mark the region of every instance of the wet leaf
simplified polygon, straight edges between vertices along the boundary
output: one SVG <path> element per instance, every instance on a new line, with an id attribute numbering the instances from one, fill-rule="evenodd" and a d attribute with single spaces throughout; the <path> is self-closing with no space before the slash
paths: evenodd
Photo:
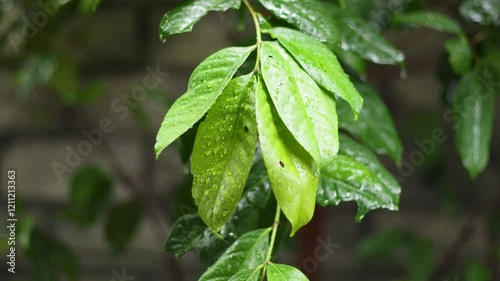
<path id="1" fill-rule="evenodd" d="M 318 203 L 322 206 L 333 205 L 337 205 L 341 202 L 352 201 L 356 201 L 358 205 L 358 212 L 355 220 L 360 221 L 369 211 L 380 208 L 392 210 L 398 210 L 399 197 L 401 189 L 398 183 L 390 174 L 370 151 L 344 135 L 340 135 L 340 139 L 341 147 L 338 155 L 330 165 L 321 169 L 321 175 L 318 186 L 317 199 Z"/>
<path id="2" fill-rule="evenodd" d="M 229 9 L 239 9 L 242 0 L 190 0 L 181 4 L 167 13 L 162 19 L 160 25 L 160 39 L 165 40 L 170 35 L 182 33 L 191 31 L 194 25 L 204 16 L 211 11 L 223 12 Z"/>
<path id="3" fill-rule="evenodd" d="M 286 50 L 276 43 L 264 42 L 262 46 L 261 58 L 262 66 L 262 76 L 280 118 L 298 142 L 317 162 L 321 166 L 327 165 L 334 157 L 338 150 L 338 123 L 334 98 L 327 95 L 302 69 L 287 52 Z"/>
<path id="4" fill-rule="evenodd" d="M 254 47 L 231 47 L 219 51 L 209 57 L 198 66 L 193 72 L 189 81 L 188 91 L 174 103 L 167 113 L 158 133 L 155 148 L 157 158 L 162 151 L 176 139 L 194 125 L 197 121 L 201 119 L 217 99 L 238 69 L 243 63 L 254 49 Z"/>
<path id="5" fill-rule="evenodd" d="M 258 267 L 254 269 L 248 269 L 240 271 L 237 274 L 233 275 L 229 281 L 256 281 L 260 280 L 260 277 L 262 273 L 262 267 L 258 266 L 260 267 Z"/>
<path id="6" fill-rule="evenodd" d="M 205 281 L 228 280 L 234 275 L 241 271 L 252 270 L 264 263 L 269 245 L 269 237 L 270 229 L 260 229 L 245 234 L 233 243 L 217 261 L 214 265 L 210 266 L 204 274 L 200 277 L 199 281 Z"/>
<path id="7" fill-rule="evenodd" d="M 252 165 L 258 136 L 255 120 L 254 94 L 256 85 L 255 77 L 251 74 L 235 78 L 229 83 L 210 110 L 204 121 L 199 126 L 193 150 L 192 169 L 194 180 L 192 191 L 201 217 L 212 230 L 219 231 L 233 213 L 240 198 Z"/>
<path id="8" fill-rule="evenodd" d="M 265 8 L 272 12 L 279 18 L 297 27 L 297 28 L 321 42 L 325 42 L 330 48 L 335 47 L 339 47 L 345 51 L 353 52 L 363 58 L 379 64 L 389 64 L 402 63 L 404 60 L 404 54 L 395 48 L 384 38 L 379 34 L 375 28 L 361 19 L 350 14 L 345 14 L 338 10 L 337 7 L 329 3 L 318 1 L 271 0 L 259 0 Z"/>
<path id="9" fill-rule="evenodd" d="M 462 2 L 460 8 L 460 14 L 466 19 L 470 21 L 475 22 L 482 25 L 491 25 L 500 26 L 500 2 L 497 0 L 467 0 Z"/>
<path id="10" fill-rule="evenodd" d="M 281 121 L 276 111 L 272 106 L 272 102 L 266 89 L 261 77 L 259 77 L 258 86 L 256 94 L 256 112 L 259 135 L 260 145 L 272 188 L 277 200 L 285 215 L 292 224 L 292 235 L 312 218 L 315 206 L 315 197 L 319 173 L 318 169 L 313 159 L 294 138 Z"/>
<path id="11" fill-rule="evenodd" d="M 495 98 L 495 92 L 494 81 L 492 79 L 492 70 L 484 66 L 472 70 L 463 76 L 456 88 L 455 98 L 453 102 L 453 111 L 456 119 L 455 130 L 455 136 L 457 148 L 463 164 L 470 174 L 471 178 L 474 178 L 485 169 L 489 158 L 489 149 L 492 135 L 494 114 Z"/>
<path id="12" fill-rule="evenodd" d="M 269 281 L 308 281 L 309 279 L 299 270 L 289 265 L 281 264 L 270 263 L 267 267 L 267 277 Z"/>
<path id="13" fill-rule="evenodd" d="M 421 27 L 425 27 L 444 32 L 447 32 L 459 35 L 464 34 L 459 24 L 454 20 L 443 14 L 438 13 L 434 12 L 424 11 L 418 11 L 414 12 L 402 14 L 397 14 L 393 17 L 392 22 L 394 25 L 403 26 Z"/>
<path id="14" fill-rule="evenodd" d="M 189 251 L 194 251 L 198 253 L 203 261 L 211 260 L 215 257 L 240 235 L 242 235 L 245 229 L 255 229 L 259 225 L 251 223 L 248 219 L 252 214 L 259 213 L 265 208 L 271 195 L 271 189 L 268 177 L 262 160 L 255 163 L 250 172 L 242 198 L 238 203 L 234 212 L 226 224 L 220 229 L 220 234 L 226 241 L 222 240 L 213 233 L 206 225 L 198 214 L 191 214 L 185 215 L 178 219 L 172 228 L 171 232 L 165 244 L 165 251 L 174 252 L 178 258 Z"/>
<path id="15" fill-rule="evenodd" d="M 321 86 L 326 89 L 331 93 L 336 95 L 347 101 L 351 105 L 356 118 L 362 107 L 363 100 L 343 70 L 335 55 L 323 44 L 317 41 L 313 38 L 299 31 L 287 28 L 275 28 L 270 30 L 270 34 L 278 39 L 281 44 L 289 51 L 311 77 Z"/>
<path id="16" fill-rule="evenodd" d="M 353 119 L 353 115 L 347 103 L 340 101 L 338 103 L 339 127 L 346 131 L 360 140 L 370 148 L 379 154 L 384 154 L 390 156 L 396 163 L 400 163 L 402 152 L 402 145 L 389 112 L 385 105 L 376 92 L 375 89 L 368 85 L 358 83 L 356 87 L 363 98 L 365 102 L 357 121 Z"/>

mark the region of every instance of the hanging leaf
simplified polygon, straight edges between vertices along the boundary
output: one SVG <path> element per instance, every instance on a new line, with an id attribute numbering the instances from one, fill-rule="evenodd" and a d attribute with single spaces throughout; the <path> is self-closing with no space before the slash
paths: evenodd
<path id="1" fill-rule="evenodd" d="M 256 93 L 256 112 L 259 135 L 260 145 L 274 194 L 285 215 L 292 224 L 292 235 L 312 218 L 315 206 L 315 197 L 319 173 L 318 169 L 312 158 L 293 137 L 279 118 L 276 111 L 272 106 L 272 102 L 266 90 L 261 77 L 259 77 L 258 85 Z"/>
<path id="2" fill-rule="evenodd" d="M 247 181 L 243 195 L 241 199 L 238 203 L 234 212 L 226 224 L 220 229 L 220 234 L 226 241 L 222 240 L 213 233 L 206 225 L 198 214 L 191 214 L 185 215 L 178 219 L 172 228 L 171 232 L 165 244 L 165 251 L 174 252 L 178 258 L 187 252 L 192 251 L 199 253 L 200 257 L 204 262 L 212 259 L 229 246 L 229 243 L 233 241 L 247 229 L 255 229 L 258 225 L 251 222 L 249 218 L 252 214 L 259 213 L 265 208 L 271 195 L 271 188 L 263 162 L 259 161 L 253 166 Z"/>
<path id="3" fill-rule="evenodd" d="M 269 281 L 308 281 L 309 279 L 298 269 L 288 265 L 280 264 L 270 263 L 267 268 L 267 277 Z"/>
<path id="4" fill-rule="evenodd" d="M 89 226 L 91 223 L 95 222 L 108 206 L 110 201 L 112 189 L 112 182 L 110 177 L 97 166 L 89 166 L 81 169 L 74 175 L 70 188 L 70 205 L 69 209 L 65 211 L 65 215 L 77 225 L 81 227 Z"/>
<path id="5" fill-rule="evenodd" d="M 500 3 L 496 0 L 467 0 L 461 2 L 460 9 L 460 14 L 466 19 L 472 22 L 475 22 L 481 25 L 491 25 L 500 26 Z"/>
<path id="6" fill-rule="evenodd" d="M 401 14 L 397 14 L 392 18 L 392 22 L 394 25 L 403 26 L 407 25 L 414 27 L 425 27 L 433 29 L 438 31 L 447 32 L 459 35 L 464 34 L 459 24 L 454 20 L 445 15 L 438 13 L 426 11 L 419 11 L 415 12 Z"/>
<path id="7" fill-rule="evenodd" d="M 369 150 L 358 144 L 351 139 L 344 135 L 340 136 L 341 147 L 339 154 L 329 166 L 323 168 L 318 187 L 317 200 L 321 206 L 333 205 L 337 205 L 341 202 L 352 201 L 356 201 L 358 205 L 358 212 L 355 220 L 360 221 L 369 211 L 380 208 L 392 210 L 398 210 L 399 196 L 401 189 L 398 183 Z"/>
<path id="8" fill-rule="evenodd" d="M 108 216 L 105 229 L 106 240 L 113 253 L 117 254 L 123 251 L 134 236 L 139 226 L 143 207 L 141 202 L 137 200 L 131 200 L 116 206 L 111 210 Z"/>
<path id="9" fill-rule="evenodd" d="M 235 241 L 217 261 L 214 265 L 210 266 L 204 274 L 200 277 L 199 281 L 205 281 L 228 280 L 234 275 L 241 271 L 252 270 L 264 263 L 269 246 L 269 235 L 270 229 L 260 229 L 245 234 Z"/>
<path id="10" fill-rule="evenodd" d="M 494 83 L 491 79 L 492 71 L 488 68 L 483 66 L 470 71 L 461 79 L 456 88 L 455 98 L 453 102 L 453 110 L 456 119 L 455 130 L 456 145 L 464 166 L 468 171 L 471 177 L 474 178 L 485 169 L 489 158 L 489 150 L 493 127 L 495 100 Z"/>
<path id="11" fill-rule="evenodd" d="M 267 0 L 259 0 L 265 8 L 272 12 L 279 18 L 297 27 L 297 28 L 321 42 L 325 42 L 330 48 L 337 46 L 341 48 L 345 51 L 353 52 L 363 58 L 379 64 L 389 64 L 402 63 L 404 60 L 404 54 L 395 48 L 384 38 L 369 24 L 365 22 L 360 18 L 355 17 L 350 14 L 344 14 L 333 5 L 329 3 L 318 1 Z"/>
<path id="12" fill-rule="evenodd" d="M 204 16 L 211 11 L 223 12 L 229 9 L 239 9 L 242 0 L 191 0 L 185 2 L 168 12 L 162 19 L 160 25 L 160 37 L 164 42 L 167 37 L 174 34 L 178 34 L 191 31 L 194 25 Z"/>
<path id="13" fill-rule="evenodd" d="M 385 105 L 374 89 L 366 84 L 358 84 L 356 86 L 364 101 L 364 105 L 357 120 L 353 120 L 353 115 L 348 105 L 342 101 L 338 102 L 339 127 L 359 139 L 376 153 L 390 156 L 396 163 L 400 164 L 402 153 L 402 145 L 389 112 Z"/>
<path id="14" fill-rule="evenodd" d="M 240 198 L 253 161 L 258 136 L 255 121 L 254 96 L 256 84 L 255 77 L 251 74 L 238 77 L 231 81 L 212 107 L 204 121 L 200 124 L 193 149 L 192 172 L 194 177 L 193 194 L 201 217 L 212 230 L 219 231 L 232 214 Z"/>
<path id="15" fill-rule="evenodd" d="M 460 35 L 460 37 L 448 39 L 445 45 L 447 51 L 449 55 L 449 62 L 455 74 L 462 75 L 468 71 L 473 62 L 473 54 L 469 44 L 466 37 Z"/>
<path id="16" fill-rule="evenodd" d="M 356 118 L 361 109 L 363 100 L 343 70 L 334 54 L 323 44 L 317 41 L 313 38 L 301 32 L 286 28 L 275 28 L 270 30 L 270 34 L 278 39 L 281 44 L 291 53 L 304 69 L 319 85 L 326 89 L 331 93 L 335 94 L 347 101 L 351 106 Z"/>
<path id="17" fill-rule="evenodd" d="M 334 157 L 338 150 L 338 125 L 335 100 L 327 95 L 301 68 L 287 52 L 277 43 L 264 42 L 262 46 L 261 56 L 262 68 L 262 76 L 280 118 L 298 142 L 317 162 L 320 166 L 327 165 Z"/>
<path id="18" fill-rule="evenodd" d="M 158 133 L 155 148 L 157 158 L 164 149 L 201 119 L 217 99 L 238 69 L 248 57 L 250 53 L 255 49 L 253 47 L 232 47 L 221 50 L 210 56 L 195 69 L 189 81 L 188 91 L 175 102 L 167 113 Z"/>

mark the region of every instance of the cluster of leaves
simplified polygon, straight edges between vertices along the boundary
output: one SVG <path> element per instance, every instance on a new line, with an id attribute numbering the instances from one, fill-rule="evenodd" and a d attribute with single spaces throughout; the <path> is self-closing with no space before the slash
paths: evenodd
<path id="1" fill-rule="evenodd" d="M 256 44 L 248 47 L 230 47 L 219 51 L 205 59 L 192 73 L 187 92 L 176 101 L 168 112 L 159 131 L 155 148 L 157 156 L 179 137 L 194 136 L 190 166 L 193 177 L 192 194 L 198 209 L 198 214 L 186 214 L 179 218 L 166 242 L 165 249 L 179 256 L 189 251 L 197 251 L 203 260 L 212 260 L 220 256 L 199 280 L 257 280 L 266 273 L 268 280 L 308 280 L 299 270 L 283 265 L 270 262 L 281 210 L 291 225 L 291 236 L 311 219 L 316 205 L 335 205 L 345 201 L 356 201 L 359 207 L 356 219 L 361 220 L 368 211 L 378 208 L 397 210 L 401 187 L 379 162 L 375 153 L 388 155 L 398 164 L 401 157 L 401 144 L 387 109 L 373 88 L 359 79 L 361 72 L 349 77 L 344 71 L 338 58 L 353 69 L 364 69 L 349 62 L 371 61 L 382 64 L 402 64 L 405 56 L 387 41 L 364 19 L 334 5 L 318 1 L 275 1 L 259 0 L 261 7 L 273 15 L 267 18 L 258 13 L 248 1 L 229 0 L 225 1 L 198 0 L 184 3 L 167 13 L 160 24 L 160 36 L 164 41 L 170 35 L 190 31 L 198 20 L 210 11 L 224 11 L 231 9 L 247 8 L 252 16 L 256 31 Z M 251 212 L 257 213 L 268 210 L 271 189 L 277 203 L 276 219 L 270 227 L 252 231 L 246 218 Z M 261 227 L 256 221 L 253 229 Z M 245 66 L 254 65 L 253 69 Z"/>
<path id="2" fill-rule="evenodd" d="M 442 14 L 426 11 L 421 11 L 399 14 L 394 17 L 392 23 L 396 26 L 419 26 L 453 34 L 454 36 L 446 41 L 445 45 L 453 78 L 446 82 L 455 86 L 451 87 L 451 101 L 455 123 L 454 127 L 456 146 L 464 166 L 472 178 L 476 177 L 486 168 L 488 161 L 493 128 L 495 97 L 500 91 L 500 58 L 498 54 L 499 41 L 498 30 L 500 26 L 500 2 L 490 0 L 468 0 L 462 2 L 460 6 L 460 14 L 464 20 L 477 24 L 471 28 L 475 33 L 470 40 L 458 22 Z"/>

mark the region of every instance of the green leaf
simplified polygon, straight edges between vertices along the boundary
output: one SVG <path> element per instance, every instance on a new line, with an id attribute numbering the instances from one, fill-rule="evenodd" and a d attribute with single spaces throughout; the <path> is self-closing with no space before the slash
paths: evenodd
<path id="1" fill-rule="evenodd" d="M 73 178 L 70 189 L 70 206 L 66 213 L 71 220 L 78 226 L 83 227 L 87 226 L 96 221 L 96 220 L 108 206 L 111 198 L 112 184 L 111 178 L 97 166 L 87 166 L 78 171 Z"/>
<path id="2" fill-rule="evenodd" d="M 54 241 L 53 247 L 51 250 L 51 254 L 55 256 L 54 260 L 58 263 L 59 267 L 63 273 L 67 276 L 69 280 L 73 280 L 74 281 L 78 279 L 78 275 L 79 271 L 77 258 L 71 249 L 65 245 L 58 241 Z"/>
<path id="3" fill-rule="evenodd" d="M 234 275 L 241 271 L 250 270 L 254 269 L 264 263 L 269 245 L 269 235 L 270 229 L 260 229 L 245 234 L 233 243 L 217 261 L 214 265 L 210 266 L 204 274 L 200 277 L 199 281 L 205 281 L 228 280 Z"/>
<path id="4" fill-rule="evenodd" d="M 340 135 L 341 148 L 339 154 L 329 166 L 322 168 L 322 175 L 319 182 L 317 196 L 318 203 L 322 206 L 333 205 L 337 205 L 341 202 L 350 201 L 356 201 L 358 204 L 358 212 L 355 219 L 359 221 L 370 211 L 379 208 L 383 208 L 391 210 L 398 210 L 399 197 L 401 189 L 398 183 L 382 165 L 370 151 L 346 136 Z"/>
<path id="5" fill-rule="evenodd" d="M 194 251 L 201 253 L 207 249 L 219 249 L 222 245 L 223 241 L 219 238 L 210 230 L 206 226 L 201 217 L 197 214 L 188 214 L 179 218 L 174 225 L 165 243 L 164 250 L 167 252 L 174 252 L 177 258 L 190 251 Z"/>
<path id="6" fill-rule="evenodd" d="M 467 72 L 472 64 L 473 60 L 473 54 L 469 44 L 467 38 L 461 35 L 460 37 L 448 39 L 445 45 L 447 51 L 449 55 L 449 62 L 455 74 L 462 75 Z"/>
<path id="7" fill-rule="evenodd" d="M 79 9 L 80 13 L 85 14 L 90 14 L 95 12 L 97 8 L 98 5 L 100 4 L 101 0 L 80 0 Z"/>
<path id="8" fill-rule="evenodd" d="M 391 64 L 402 63 L 405 58 L 403 52 L 395 48 L 392 44 L 379 34 L 375 28 L 368 23 L 359 18 L 358 18 L 347 15 L 343 16 L 338 16 L 336 22 L 336 29 L 341 35 L 340 47 L 345 51 L 352 52 L 367 60 L 380 64 Z"/>
<path id="9" fill-rule="evenodd" d="M 496 0 L 466 0 L 461 3 L 460 10 L 460 14 L 466 19 L 472 22 L 475 22 L 481 25 L 491 25 L 500 26 L 500 3 Z"/>
<path id="10" fill-rule="evenodd" d="M 219 231 L 232 214 L 241 196 L 246 180 L 251 169 L 257 141 L 257 126 L 255 122 L 255 106 L 254 96 L 256 85 L 255 76 L 250 74 L 238 77 L 231 81 L 212 107 L 205 119 L 199 126 L 193 150 L 192 173 L 194 177 L 193 194 L 201 217 L 212 230 Z"/>
<path id="11" fill-rule="evenodd" d="M 270 30 L 270 34 L 278 39 L 281 44 L 291 53 L 304 69 L 320 86 L 332 93 L 337 95 L 345 100 L 351 105 L 356 118 L 362 107 L 363 100 L 343 70 L 335 55 L 323 44 L 317 41 L 313 38 L 301 32 L 286 28 L 275 28 Z"/>
<path id="12" fill-rule="evenodd" d="M 191 0 L 183 3 L 165 14 L 160 23 L 160 38 L 165 41 L 168 36 L 175 34 L 178 34 L 191 31 L 194 25 L 204 16 L 211 11 L 223 12 L 229 9 L 239 9 L 242 0 Z"/>
<path id="13" fill-rule="evenodd" d="M 222 92 L 238 69 L 248 57 L 255 47 L 232 47 L 221 50 L 210 56 L 195 69 L 189 81 L 188 91 L 175 102 L 167 113 L 165 118 L 158 133 L 155 148 L 157 158 L 165 148 L 202 118 Z"/>
<path id="14" fill-rule="evenodd" d="M 343 14 L 334 6 L 328 3 L 317 1 L 266 0 L 259 0 L 265 8 L 272 12 L 279 18 L 286 21 L 321 42 L 325 42 L 330 47 L 337 46 L 341 48 L 345 51 L 353 52 L 365 59 L 381 64 L 389 64 L 400 63 L 404 61 L 404 54 L 400 51 L 396 49 L 369 24 L 360 19 L 349 14 Z"/>
<path id="15" fill-rule="evenodd" d="M 408 25 L 414 27 L 425 27 L 433 29 L 438 31 L 447 32 L 459 35 L 464 34 L 459 24 L 454 20 L 445 15 L 438 13 L 426 11 L 418 11 L 414 12 L 402 14 L 396 14 L 392 19 L 392 23 L 396 25 Z"/>
<path id="16" fill-rule="evenodd" d="M 229 279 L 229 281 L 258 281 L 262 273 L 262 266 L 260 266 L 254 269 L 249 269 L 240 271 Z"/>
<path id="17" fill-rule="evenodd" d="M 133 237 L 137 230 L 139 225 L 143 207 L 140 201 L 134 199 L 116 206 L 109 213 L 106 224 L 105 231 L 106 240 L 113 253 L 117 254 L 124 250 Z"/>
<path id="18" fill-rule="evenodd" d="M 255 229 L 259 225 L 250 223 L 249 218 L 252 214 L 259 213 L 265 208 L 271 194 L 271 189 L 269 181 L 264 165 L 263 161 L 259 161 L 253 166 L 247 181 L 243 195 L 241 199 L 238 203 L 234 212 L 226 224 L 220 229 L 220 234 L 226 241 L 222 240 L 218 237 L 207 227 L 198 214 L 191 214 L 185 215 L 178 219 L 172 228 L 171 232 L 165 244 L 165 251 L 174 252 L 178 258 L 189 251 L 196 251 L 200 256 L 203 261 L 210 260 L 229 245 L 227 243 L 233 241 L 247 229 Z"/>
<path id="19" fill-rule="evenodd" d="M 489 148 L 492 135 L 495 103 L 494 82 L 491 78 L 489 69 L 485 66 L 469 71 L 460 81 L 457 86 L 455 92 L 455 98 L 453 102 L 453 110 L 456 119 L 455 130 L 456 145 L 464 166 L 468 171 L 471 177 L 474 178 L 483 171 L 487 164 L 489 157 Z"/>
<path id="20" fill-rule="evenodd" d="M 418 237 L 415 237 L 410 246 L 409 253 L 409 261 L 408 270 L 409 280 L 416 281 L 425 281 L 429 280 L 430 275 L 432 271 L 435 261 L 433 260 L 431 243 L 429 241 L 422 239 Z"/>
<path id="21" fill-rule="evenodd" d="M 279 118 L 277 112 L 272 106 L 272 102 L 266 90 L 261 76 L 259 77 L 258 86 L 256 94 L 256 112 L 259 135 L 260 145 L 274 194 L 285 215 L 292 224 L 292 235 L 312 218 L 315 206 L 315 197 L 319 173 L 318 169 L 313 159 L 294 138 Z"/>
<path id="22" fill-rule="evenodd" d="M 356 255 L 361 259 L 365 260 L 370 259 L 377 260 L 394 258 L 394 256 L 397 252 L 409 247 L 414 238 L 414 234 L 407 230 L 399 229 L 386 229 L 370 234 L 357 245 Z"/>
<path id="23" fill-rule="evenodd" d="M 275 107 L 281 119 L 291 133 L 302 147 L 315 159 L 319 166 L 327 165 L 335 156 L 338 150 L 338 125 L 335 100 L 324 92 L 302 69 L 287 52 L 277 43 L 263 42 L 261 49 L 262 75 Z"/>
<path id="24" fill-rule="evenodd" d="M 308 281 L 309 279 L 298 269 L 288 265 L 280 264 L 270 263 L 267 268 L 267 277 L 269 281 Z"/>
<path id="25" fill-rule="evenodd" d="M 402 145 L 389 112 L 387 108 L 374 89 L 366 84 L 356 84 L 356 87 L 364 100 L 364 105 L 357 120 L 353 120 L 353 115 L 347 103 L 339 100 L 337 109 L 339 117 L 339 127 L 360 140 L 370 148 L 379 154 L 384 154 L 390 156 L 396 163 L 400 163 L 402 154 Z"/>
<path id="26" fill-rule="evenodd" d="M 78 103 L 79 80 L 78 79 L 78 68 L 73 58 L 66 56 L 59 56 L 57 59 L 56 67 L 48 83 L 51 88 L 54 89 L 64 103 L 71 105 Z"/>
<path id="27" fill-rule="evenodd" d="M 35 229 L 31 236 L 30 247 L 26 250 L 26 255 L 33 265 L 34 276 L 34 280 L 39 281 L 57 281 L 57 275 L 54 264 L 53 255 L 51 255 L 50 242 L 45 235 L 38 230 Z"/>
<path id="28" fill-rule="evenodd" d="M 472 260 L 468 262 L 467 262 L 465 270 L 465 281 L 485 281 L 492 280 L 490 269 L 485 266 L 477 261 Z"/>

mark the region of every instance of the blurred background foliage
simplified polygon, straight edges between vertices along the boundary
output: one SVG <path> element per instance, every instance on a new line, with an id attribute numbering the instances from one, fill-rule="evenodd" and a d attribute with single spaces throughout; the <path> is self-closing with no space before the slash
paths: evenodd
<path id="1" fill-rule="evenodd" d="M 434 149 L 416 169 L 416 173 L 402 178 L 403 194 L 400 213 L 391 214 L 387 221 L 380 223 L 386 212 L 368 216 L 360 225 L 352 226 L 355 207 L 351 204 L 342 204 L 351 220 L 344 225 L 328 225 L 328 218 L 342 212 L 328 207 L 311 224 L 310 229 L 299 233 L 299 241 L 284 240 L 283 258 L 301 265 L 296 259 L 311 251 L 306 241 L 312 241 L 325 233 L 355 231 L 353 246 L 340 254 L 352 258 L 351 272 L 338 279 L 347 280 L 458 280 L 473 281 L 500 280 L 500 133 L 498 121 L 493 132 L 490 160 L 485 172 L 474 181 L 470 180 L 460 162 L 451 137 Z M 459 79 L 478 60 L 484 62 L 486 73 L 498 93 L 500 79 L 500 2 L 493 0 L 435 1 L 400 0 L 348 0 L 346 4 L 346 13 L 363 19 L 375 30 L 382 32 L 404 50 L 410 49 L 421 53 L 407 53 L 408 60 L 401 70 L 395 67 L 375 66 L 349 53 L 337 52 L 347 70 L 357 79 L 371 81 L 379 90 L 396 120 L 396 125 L 403 140 L 405 151 L 403 158 L 416 149 L 414 140 L 429 137 L 434 129 L 442 127 L 451 136 L 453 124 L 443 120 L 443 113 L 450 108 Z M 130 5 L 132 9 L 148 9 L 158 24 L 162 14 L 176 4 L 151 1 L 83 0 L 1 0 L 0 5 L 0 40 L 2 71 L 16 87 L 4 95 L 16 103 L 37 127 L 56 135 L 49 125 L 55 121 L 63 131 L 79 130 L 66 115 L 48 115 L 42 101 L 49 99 L 77 119 L 92 120 L 84 107 L 105 101 L 109 88 L 99 75 L 113 68 L 113 62 L 89 58 L 102 71 L 88 76 L 89 49 L 99 45 L 89 32 L 87 24 L 97 17 L 101 8 L 113 9 L 114 5 Z M 47 211 L 46 216 L 59 223 L 67 224 L 83 232 L 97 224 L 112 255 L 126 254 L 128 245 L 134 239 L 143 220 L 153 219 L 159 240 L 164 241 L 173 222 L 182 215 L 197 213 L 190 193 L 191 179 L 187 172 L 179 183 L 168 187 L 168 196 L 145 187 L 125 169 L 111 147 L 104 143 L 98 150 L 105 162 L 87 162 L 72 172 L 67 187 L 67 200 L 63 208 Z M 43 225 L 23 204 L 23 196 L 17 196 L 18 226 L 16 230 L 19 253 L 31 266 L 18 262 L 30 280 L 85 280 L 79 261 L 80 255 L 67 245 L 68 237 L 61 236 L 48 225 Z M 460 23 L 461 31 L 430 42 L 419 41 L 405 34 L 412 28 L 422 25 L 424 34 L 433 33 L 427 28 L 440 30 L 439 22 L 411 20 L 400 15 L 424 9 L 446 14 Z M 431 74 L 441 86 L 432 95 L 437 103 L 417 112 L 408 103 L 421 103 L 418 89 L 411 92 L 394 91 L 389 84 L 429 69 L 434 69 Z M 231 13 L 218 26 L 226 26 L 224 30 L 211 30 L 208 34 L 227 32 L 229 40 L 238 43 L 248 42 L 247 32 L 240 33 L 249 21 L 245 11 Z M 142 106 L 126 103 L 136 124 L 152 152 L 154 135 L 159 123 Z M 187 269 L 182 269 L 171 253 L 166 253 L 164 277 L 136 277 L 141 280 L 186 280 Z M 268 225 L 272 217 L 274 202 L 270 202 L 259 212 L 242 211 L 248 225 Z M 183 136 L 178 145 L 180 154 L 177 165 L 187 171 L 196 127 Z M 148 99 L 165 111 L 179 92 L 171 95 L 159 88 L 147 92 Z M 442 217 L 453 225 L 445 231 L 446 239 L 436 241 L 429 232 L 440 232 L 440 225 L 426 223 L 425 219 L 434 216 Z M 308 272 L 311 280 L 331 280 L 331 271 L 322 268 L 323 276 Z M 221 252 L 219 248 L 200 253 L 203 261 L 210 261 Z M 129 197 L 118 202 L 112 198 L 116 188 L 125 189 Z M 122 65 L 144 69 L 150 60 L 140 59 Z M 262 163 L 255 163 L 249 181 L 263 174 Z M 438 51 L 437 61 L 417 61 L 428 52 Z M 7 251 L 7 233 L 3 227 L 0 235 L 2 251 Z M 473 239 L 480 242 L 477 250 L 468 251 L 465 245 Z M 197 44 L 196 48 L 203 49 L 201 42 L 190 37 L 181 44 Z M 129 31 L 136 41 L 140 41 L 142 29 Z M 250 227 L 240 224 L 234 230 L 243 234 Z M 201 229 L 199 240 L 218 238 L 206 236 L 206 229 Z M 157 41 L 156 30 L 152 28 L 146 36 Z M 184 72 L 192 67 L 177 68 L 174 62 L 170 70 Z M 149 20 L 144 12 L 136 25 Z M 108 270 L 102 280 L 112 280 L 113 276 Z M 139 47 L 136 52 L 141 59 L 146 51 Z M 391 169 L 395 174 L 402 171 L 393 165 Z M 263 194 L 269 193 L 269 187 L 262 186 Z M 1 272 L 2 279 L 12 277 L 7 273 Z M 463 48 L 472 48 L 472 58 Z M 174 83 L 185 85 L 185 77 Z M 209 53 L 202 50 L 195 58 Z M 121 29 L 130 27 L 115 22 Z M 2 132 L 3 139 L 12 132 Z M 404 89 L 419 88 L 410 84 Z M 151 7 L 162 10 L 154 14 Z M 407 207 L 415 211 L 408 216 Z M 328 260 L 322 267 L 337 260 Z M 161 56 L 176 56 L 166 52 Z M 432 49 L 426 47 L 442 43 Z M 2 163 L 5 170 L 10 163 Z"/>

